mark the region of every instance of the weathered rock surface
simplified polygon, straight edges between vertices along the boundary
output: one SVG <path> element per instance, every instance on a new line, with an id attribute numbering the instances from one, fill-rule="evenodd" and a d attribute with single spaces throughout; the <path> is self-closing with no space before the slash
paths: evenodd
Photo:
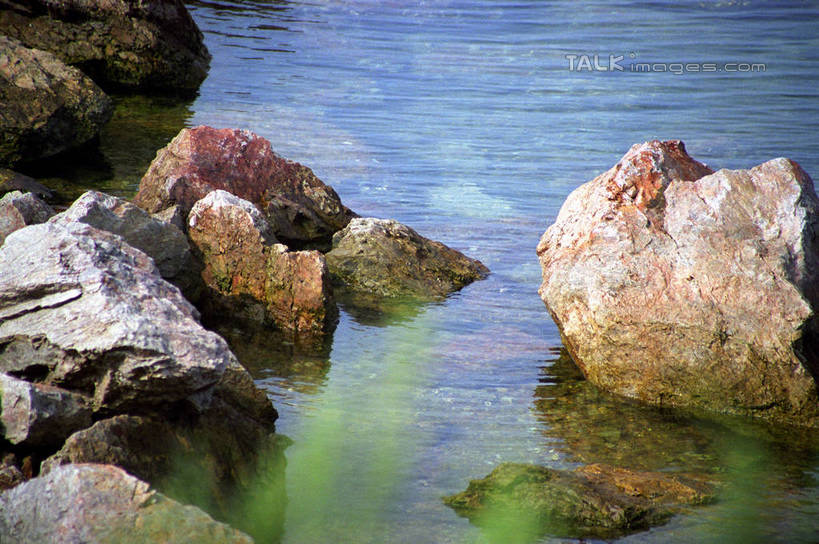
<path id="1" fill-rule="evenodd" d="M 128 87 L 177 92 L 194 92 L 207 75 L 210 56 L 203 43 L 203 37 L 181 0 L 4 0 L 4 9 L 0 13 L 0 32 L 18 39 L 28 46 L 49 51 L 67 64 L 78 67 L 104 87 Z"/>
<path id="2" fill-rule="evenodd" d="M 22 378 L 59 386 L 91 397 L 94 410 L 124 411 L 128 409 L 166 406 L 215 385 L 236 361 L 223 339 L 199 326 L 196 310 L 182 296 L 178 289 L 160 278 L 151 259 L 125 243 L 122 238 L 81 223 L 70 223 L 64 226 L 48 223 L 26 227 L 9 235 L 0 250 L 0 371 Z"/>
<path id="3" fill-rule="evenodd" d="M 0 164 L 11 164 L 50 156 L 83 143 L 97 136 L 103 124 L 107 122 L 112 113 L 112 102 L 93 81 L 75 68 L 67 66 L 51 53 L 26 47 L 15 39 L 0 35 Z M 6 14 L 7 10 L 0 10 L 0 19 Z M 29 34 L 36 34 L 27 28 Z"/>
<path id="4" fill-rule="evenodd" d="M 225 312 L 248 321 L 262 323 L 271 322 L 279 329 L 297 336 L 319 334 L 331 330 L 335 323 L 336 312 L 324 256 L 317 251 L 288 251 L 287 247 L 278 243 L 267 221 L 253 204 L 223 190 L 215 190 L 194 205 L 189 216 L 188 233 L 204 264 L 203 279 L 210 288 L 210 314 L 221 314 Z"/>
<path id="5" fill-rule="evenodd" d="M 28 225 L 42 223 L 46 221 L 55 214 L 54 210 L 33 193 L 22 193 L 18 191 L 13 191 L 0 198 L 0 246 L 8 234 Z"/>
<path id="6" fill-rule="evenodd" d="M 354 291 L 381 297 L 402 297 L 426 299 L 440 298 L 486 276 L 490 271 L 477 260 L 471 259 L 439 242 L 427 239 L 412 229 L 393 220 L 369 218 L 355 218 L 345 228 L 334 235 L 332 249 L 326 256 L 328 267 L 334 282 Z"/>
<path id="7" fill-rule="evenodd" d="M 294 248 L 315 247 L 328 247 L 333 233 L 345 226 L 354 214 L 344 207 L 335 191 L 317 178 L 309 168 L 280 157 L 273 152 L 268 141 L 248 131 L 201 126 L 182 130 L 166 147 L 160 150 L 142 180 L 134 202 L 150 213 L 156 213 L 177 204 L 186 215 L 196 202 L 212 191 L 222 189 L 254 204 L 261 210 L 279 240 Z"/>
<path id="8" fill-rule="evenodd" d="M 814 310 L 817 306 L 819 206 L 811 178 L 793 161 L 778 158 L 748 170 L 715 172 L 687 156 L 682 141 L 654 142 L 634 146 L 615 167 L 575 190 L 566 200 L 554 224 L 543 235 L 537 249 L 544 275 L 540 293 L 561 332 L 564 344 L 588 379 L 606 390 L 655 404 L 688 406 L 819 427 L 819 403 L 815 378 L 819 373 L 819 348 Z"/>
<path id="9" fill-rule="evenodd" d="M 10 192 L 17 191 L 24 193 L 32 193 L 41 199 L 46 202 L 53 202 L 56 194 L 47 187 L 30 177 L 5 168 L 0 168 L 0 195 L 4 195 Z"/>
<path id="10" fill-rule="evenodd" d="M 166 542 L 165 543 L 235 543 L 252 544 L 252 538 L 215 520 L 197 508 L 180 504 L 151 489 L 148 484 L 129 475 L 121 469 L 110 465 L 81 464 L 61 467 L 44 476 L 33 479 L 0 495 L 0 540 L 6 544 L 33 544 L 59 542 L 67 544 Z"/>
<path id="11" fill-rule="evenodd" d="M 186 236 L 179 228 L 172 224 L 153 217 L 140 208 L 125 200 L 95 191 L 88 191 L 75 201 L 69 209 L 53 218 L 51 222 L 63 224 L 76 221 L 119 235 L 130 245 L 142 251 L 152 258 L 162 277 L 178 286 L 189 300 L 196 301 L 201 287 L 201 280 L 199 276 L 199 266 L 194 259 Z"/>
<path id="12" fill-rule="evenodd" d="M 710 485 L 698 479 L 658 472 L 636 472 L 621 468 L 595 464 L 581 467 L 573 471 L 562 471 L 534 465 L 504 463 L 483 479 L 472 481 L 464 492 L 444 498 L 446 504 L 479 525 L 512 523 L 520 529 L 563 537 L 580 537 L 613 538 L 664 523 L 685 505 L 702 504 L 713 500 L 713 491 Z"/>

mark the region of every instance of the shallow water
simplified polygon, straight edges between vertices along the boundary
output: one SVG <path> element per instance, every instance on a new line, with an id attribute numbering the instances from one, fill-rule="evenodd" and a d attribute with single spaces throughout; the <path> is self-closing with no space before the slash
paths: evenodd
<path id="1" fill-rule="evenodd" d="M 103 136 L 102 163 L 92 178 L 107 191 L 130 195 L 155 151 L 183 126 L 247 127 L 269 139 L 280 154 L 308 165 L 359 214 L 395 218 L 486 263 L 493 275 L 442 301 L 387 317 L 343 310 L 328 357 L 291 356 L 258 341 L 240 340 L 239 354 L 272 397 L 281 415 L 277 427 L 296 441 L 288 451 L 288 505 L 283 542 L 485 542 L 491 537 L 447 509 L 439 497 L 459 491 L 504 460 L 570 467 L 579 462 L 607 462 L 640 469 L 706 472 L 725 483 L 720 502 L 678 516 L 665 526 L 624 538 L 624 542 L 811 542 L 819 532 L 819 443 L 809 438 L 782 438 L 763 426 L 656 411 L 611 398 L 559 372 L 559 335 L 536 293 L 541 274 L 533 248 L 571 190 L 613 165 L 633 143 L 659 138 L 684 140 L 691 155 L 715 168 L 745 168 L 782 155 L 796 160 L 810 173 L 819 176 L 819 4 L 806 2 L 684 2 L 330 1 L 201 0 L 188 3 L 214 58 L 197 100 L 178 105 L 121 96 L 116 121 Z M 765 72 L 630 73 L 627 63 L 764 63 Z M 606 65 L 610 55 L 623 56 L 624 71 L 570 71 L 568 55 L 595 55 Z"/>

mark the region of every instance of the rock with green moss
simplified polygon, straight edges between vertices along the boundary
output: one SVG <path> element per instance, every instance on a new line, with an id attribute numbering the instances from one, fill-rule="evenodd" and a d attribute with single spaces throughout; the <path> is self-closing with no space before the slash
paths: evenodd
<path id="1" fill-rule="evenodd" d="M 206 77 L 210 59 L 201 33 L 181 0 L 4 0 L 5 9 L 0 10 L 0 32 L 19 40 L 29 47 L 50 51 L 67 64 L 78 67 L 105 88 L 135 88 L 177 92 L 194 92 Z"/>
<path id="2" fill-rule="evenodd" d="M 570 471 L 557 470 L 535 465 L 504 463 L 482 480 L 473 480 L 464 492 L 444 498 L 445 503 L 478 525 L 492 529 L 514 526 L 531 536 L 542 534 L 574 538 L 612 538 L 642 530 L 664 523 L 685 506 L 703 504 L 713 500 L 713 490 L 711 485 L 696 477 L 653 472 L 640 472 L 604 465 L 592 464 Z"/>
<path id="3" fill-rule="evenodd" d="M 27 47 L 15 39 L 0 35 L 0 164 L 10 165 L 18 162 L 29 161 L 53 155 L 84 143 L 97 136 L 112 114 L 112 102 L 93 81 L 75 68 L 67 66 L 53 54 Z"/>

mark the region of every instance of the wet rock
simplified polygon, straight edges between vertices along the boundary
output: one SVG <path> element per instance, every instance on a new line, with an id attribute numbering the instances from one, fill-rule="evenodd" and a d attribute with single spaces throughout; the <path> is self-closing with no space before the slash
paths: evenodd
<path id="1" fill-rule="evenodd" d="M 197 508 L 180 504 L 151 489 L 149 485 L 129 475 L 120 468 L 108 465 L 81 464 L 61 467 L 44 476 L 33 479 L 0 495 L 0 540 L 8 544 L 53 543 L 59 534 L 59 542 L 68 544 L 117 542 L 124 543 L 159 542 L 174 543 L 253 543 L 252 538 L 213 519 Z"/>
<path id="2" fill-rule="evenodd" d="M 639 472 L 598 464 L 584 466 L 572 471 L 562 471 L 534 465 L 504 463 L 483 479 L 471 481 L 466 491 L 444 498 L 445 503 L 477 524 L 501 526 L 511 523 L 522 531 L 572 538 L 613 538 L 645 529 L 664 523 L 684 506 L 703 504 L 713 500 L 713 490 L 710 485 L 696 478 L 655 472 Z"/>
<path id="3" fill-rule="evenodd" d="M 188 93 L 194 92 L 206 77 L 210 58 L 203 42 L 203 37 L 181 0 L 107 0 L 103 1 L 77 0 L 5 0 L 6 7 L 0 13 L 0 32 L 13 37 L 31 47 L 51 52 L 67 64 L 78 67 L 106 88 L 126 87 Z"/>
<path id="4" fill-rule="evenodd" d="M 182 130 L 166 147 L 160 150 L 141 182 L 134 202 L 150 213 L 156 213 L 176 204 L 186 215 L 196 202 L 217 189 L 225 190 L 252 203 L 260 209 L 279 240 L 294 248 L 315 247 L 328 247 L 333 233 L 345 226 L 354 214 L 344 207 L 335 191 L 317 178 L 309 168 L 280 157 L 273 152 L 268 141 L 248 131 L 201 126 Z"/>
<path id="5" fill-rule="evenodd" d="M 53 218 L 51 222 L 63 224 L 75 221 L 85 223 L 99 229 L 119 235 L 130 245 L 144 252 L 153 259 L 162 277 L 179 287 L 189 300 L 196 301 L 202 288 L 198 265 L 192 255 L 187 238 L 181 230 L 172 224 L 153 217 L 140 208 L 122 199 L 95 191 L 88 191 L 75 201 L 69 209 Z"/>
<path id="6" fill-rule="evenodd" d="M 24 193 L 32 193 L 45 202 L 53 203 L 56 197 L 55 193 L 48 188 L 32 178 L 5 168 L 0 168 L 0 195 L 4 195 L 10 192 L 17 191 Z"/>
<path id="7" fill-rule="evenodd" d="M 817 303 L 817 241 L 819 204 L 810 178 L 793 160 L 776 159 L 749 170 L 713 172 L 687 155 L 681 141 L 653 142 L 634 146 L 615 167 L 571 193 L 554 223 L 542 237 L 537 249 L 544 275 L 540 293 L 561 333 L 564 343 L 587 379 L 604 389 L 656 405 L 688 406 L 808 426 L 819 426 L 819 403 L 815 378 L 819 373 L 819 351 L 813 310 Z"/>
<path id="8" fill-rule="evenodd" d="M 14 487 L 25 481 L 25 477 L 23 473 L 16 463 L 16 457 L 12 454 L 6 454 L 0 462 L 0 495 L 4 491 Z"/>
<path id="9" fill-rule="evenodd" d="M 55 213 L 53 209 L 34 194 L 29 192 L 24 194 L 19 191 L 13 191 L 3 196 L 0 200 L 0 244 L 1 246 L 7 235 L 28 225 L 42 223 L 48 220 Z"/>
<path id="10" fill-rule="evenodd" d="M 0 370 L 19 378 L 55 385 L 90 396 L 95 410 L 120 411 L 166 406 L 215 385 L 235 360 L 223 339 L 201 328 L 197 312 L 175 287 L 161 279 L 151 258 L 125 243 L 122 238 L 81 223 L 61 225 L 47 223 L 27 227 L 9 235 L 0 250 Z"/>
<path id="11" fill-rule="evenodd" d="M 51 53 L 26 47 L 13 38 L 0 35 L 0 166 L 47 157 L 87 142 L 99 134 L 101 127 L 111 118 L 112 102 L 93 81 L 75 68 L 67 66 Z M 8 11 L 0 9 L 0 18 Z"/>
<path id="12" fill-rule="evenodd" d="M 430 299 L 440 298 L 486 276 L 490 271 L 477 260 L 471 259 L 441 243 L 424 238 L 412 229 L 393 220 L 369 218 L 355 218 L 345 228 L 334 235 L 332 249 L 326 256 L 328 266 L 334 282 L 354 291 L 379 297 L 400 297 Z"/>
<path id="13" fill-rule="evenodd" d="M 299 336 L 319 335 L 330 330 L 335 324 L 335 308 L 324 256 L 316 251 L 288 251 L 287 247 L 278 243 L 266 220 L 253 204 L 225 191 L 218 190 L 210 193 L 194 205 L 189 216 L 188 233 L 204 264 L 203 279 L 211 289 L 210 300 L 205 306 L 211 315 L 231 315 L 249 322 L 272 323 L 280 330 Z"/>
<path id="14" fill-rule="evenodd" d="M 50 446 L 59 446 L 72 432 L 91 425 L 91 410 L 88 398 L 50 385 L 29 383 L 0 372 L 0 423 L 2 423 L 2 437 L 12 444 L 31 447 Z"/>

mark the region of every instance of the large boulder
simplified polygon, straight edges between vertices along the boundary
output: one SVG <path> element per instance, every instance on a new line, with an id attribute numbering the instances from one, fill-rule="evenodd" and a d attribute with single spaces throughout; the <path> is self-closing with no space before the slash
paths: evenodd
<path id="1" fill-rule="evenodd" d="M 188 234 L 204 265 L 202 277 L 211 291 L 209 299 L 203 306 L 210 315 L 226 315 L 252 322 L 271 323 L 278 329 L 295 337 L 320 335 L 331 330 L 335 323 L 336 311 L 324 256 L 317 251 L 289 251 L 287 247 L 278 243 L 267 221 L 253 204 L 225 191 L 215 190 L 193 206 L 189 217 Z"/>
<path id="2" fill-rule="evenodd" d="M 0 198 L 0 244 L 1 246 L 7 235 L 28 225 L 42 223 L 46 221 L 55 214 L 54 210 L 33 193 L 22 193 L 18 191 L 11 191 Z"/>
<path id="3" fill-rule="evenodd" d="M 188 93 L 195 91 L 207 75 L 210 57 L 203 43 L 203 37 L 181 0 L 4 0 L 4 9 L 0 11 L 0 32 L 13 37 L 31 47 L 50 51 L 67 64 L 78 67 L 106 88 L 126 87 Z"/>
<path id="4" fill-rule="evenodd" d="M 201 287 L 198 265 L 194 259 L 186 236 L 177 226 L 152 216 L 140 208 L 125 200 L 95 191 L 88 191 L 79 198 L 64 212 L 51 219 L 52 222 L 63 224 L 76 221 L 119 235 L 131 246 L 144 252 L 153 259 L 161 276 L 179 287 L 189 300 L 196 301 Z"/>
<path id="5" fill-rule="evenodd" d="M 333 233 L 344 227 L 353 215 L 342 203 L 335 191 L 317 178 L 309 168 L 274 154 L 268 141 L 248 131 L 201 126 L 182 130 L 166 147 L 160 150 L 142 180 L 134 202 L 150 213 L 156 213 L 177 204 L 185 215 L 195 203 L 217 189 L 225 190 L 256 205 L 262 212 L 279 240 L 296 249 L 308 247 L 328 248 Z"/>
<path id="6" fill-rule="evenodd" d="M 565 345 L 587 378 L 604 389 L 653 404 L 690 406 L 737 414 L 748 414 L 801 425 L 819 426 L 819 407 L 816 378 L 819 374 L 819 348 L 814 310 L 818 301 L 817 233 L 819 229 L 819 205 L 811 179 L 793 160 L 776 159 L 749 170 L 715 172 L 688 156 L 681 141 L 653 142 L 633 146 L 616 166 L 575 190 L 566 200 L 555 222 L 542 237 L 537 249 L 544 277 L 539 292 L 559 328 Z"/>
<path id="7" fill-rule="evenodd" d="M 486 276 L 490 271 L 479 261 L 471 259 L 439 242 L 427 239 L 409 227 L 393 220 L 370 218 L 354 218 L 345 228 L 334 235 L 332 249 L 326 256 L 328 266 L 334 282 L 356 292 L 379 297 L 402 297 L 420 299 L 433 299 L 440 298 Z"/>
<path id="8" fill-rule="evenodd" d="M 76 68 L 67 66 L 52 53 L 29 48 L 12 38 L 0 34 L 0 165 L 28 161 L 50 156 L 86 142 L 98 135 L 101 128 L 110 118 L 112 111 L 111 101 L 95 83 Z M 0 19 L 7 12 L 0 9 Z M 28 34 L 35 34 L 29 29 Z"/>
<path id="9" fill-rule="evenodd" d="M 699 478 L 656 472 L 637 472 L 622 468 L 596 464 L 583 466 L 573 471 L 556 470 L 541 466 L 512 463 L 503 463 L 483 479 L 471 481 L 467 489 L 461 493 L 443 498 L 445 502 L 461 515 L 468 517 L 477 524 L 499 529 L 506 527 L 534 537 L 541 533 L 570 538 L 614 538 L 664 523 L 684 506 L 702 504 L 714 500 L 713 486 Z"/>
<path id="10" fill-rule="evenodd" d="M 111 465 L 91 464 L 65 466 L 0 494 L 0 540 L 5 544 L 43 544 L 58 541 L 65 544 L 143 543 L 147 542 L 219 544 L 225 543 L 252 544 L 253 540 L 249 536 L 215 520 L 196 507 L 182 505 L 151 489 L 148 484 Z"/>

